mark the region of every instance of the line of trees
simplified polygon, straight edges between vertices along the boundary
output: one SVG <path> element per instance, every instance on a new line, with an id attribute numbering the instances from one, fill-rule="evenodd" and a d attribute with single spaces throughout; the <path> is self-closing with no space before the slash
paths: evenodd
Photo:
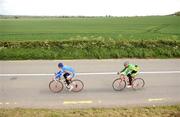
<path id="1" fill-rule="evenodd" d="M 176 16 L 180 16 L 180 11 L 176 12 L 173 14 Z"/>
<path id="2" fill-rule="evenodd" d="M 107 18 L 112 17 L 120 17 L 118 16 L 113 16 L 109 15 L 101 16 L 23 16 L 9 15 L 0 15 L 0 18 L 6 19 L 11 18 L 17 19 L 22 18 L 90 18 L 105 17 Z M 176 12 L 172 14 L 169 15 L 180 16 L 180 11 Z M 123 17 L 129 17 L 127 16 L 120 16 Z"/>

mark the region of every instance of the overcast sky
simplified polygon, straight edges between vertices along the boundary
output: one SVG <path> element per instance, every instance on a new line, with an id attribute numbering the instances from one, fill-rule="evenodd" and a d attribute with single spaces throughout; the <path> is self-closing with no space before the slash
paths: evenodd
<path id="1" fill-rule="evenodd" d="M 70 16 L 75 16 L 79 15 L 88 16 L 103 16 L 107 15 L 118 16 L 135 16 L 156 15 L 165 15 L 173 13 L 177 11 L 180 11 L 180 0 L 0 0 L 0 15 L 33 15 L 38 16 L 42 15 L 49 16 L 59 16 L 63 15 Z"/>

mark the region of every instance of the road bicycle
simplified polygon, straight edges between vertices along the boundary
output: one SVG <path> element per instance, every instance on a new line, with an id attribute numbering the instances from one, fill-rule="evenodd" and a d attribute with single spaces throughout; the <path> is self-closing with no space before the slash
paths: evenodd
<path id="1" fill-rule="evenodd" d="M 54 92 L 52 93 L 57 93 L 61 92 L 64 88 L 65 86 L 68 90 L 69 88 L 65 80 L 65 78 L 58 78 L 60 79 L 56 80 L 55 79 L 51 81 L 50 80 L 49 87 L 50 91 Z M 81 80 L 77 79 L 73 79 L 69 81 L 71 83 L 69 85 L 73 86 L 73 89 L 70 91 L 75 92 L 79 92 L 83 90 L 84 86 L 83 82 Z"/>
<path id="2" fill-rule="evenodd" d="M 126 88 L 127 84 L 129 84 L 129 80 L 126 76 L 122 75 L 121 76 L 121 77 L 114 80 L 112 84 L 112 86 L 115 91 L 121 91 Z M 132 84 L 131 87 L 135 90 L 137 90 L 143 88 L 145 84 L 145 81 L 141 78 L 135 78 L 132 80 Z"/>

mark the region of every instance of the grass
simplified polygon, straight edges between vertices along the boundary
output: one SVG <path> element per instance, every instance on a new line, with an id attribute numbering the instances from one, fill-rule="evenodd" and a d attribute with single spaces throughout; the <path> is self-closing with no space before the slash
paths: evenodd
<path id="1" fill-rule="evenodd" d="M 24 109 L 20 108 L 10 109 L 0 109 L 0 117 L 93 117 L 91 116 L 98 117 L 179 117 L 180 115 L 180 105 L 176 105 L 174 106 L 166 106 L 148 107 L 136 107 L 122 108 L 124 107 L 116 108 L 101 108 L 83 109 L 66 109 L 68 110 L 60 109 Z"/>
<path id="2" fill-rule="evenodd" d="M 151 16 L 147 17 L 113 17 L 107 18 L 103 17 L 87 18 L 34 18 L 4 19 L 0 19 L 0 41 L 16 41 L 39 40 L 52 40 L 83 39 L 95 39 L 99 38 L 106 39 L 117 39 L 124 40 L 141 39 L 145 40 L 146 39 L 154 40 L 161 39 L 180 39 L 180 17 L 176 16 Z"/>
<path id="3" fill-rule="evenodd" d="M 1 16 L 0 21 L 0 60 L 40 59 L 98 59 L 121 58 L 180 58 L 180 17 L 176 16 L 149 16 L 147 17 L 101 17 L 81 18 L 77 17 L 67 18 L 34 18 L 22 17 L 15 19 L 11 18 L 3 19 Z"/>

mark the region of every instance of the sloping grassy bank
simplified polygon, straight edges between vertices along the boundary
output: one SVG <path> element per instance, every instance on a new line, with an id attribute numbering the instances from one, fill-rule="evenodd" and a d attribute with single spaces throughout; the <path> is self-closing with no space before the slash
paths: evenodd
<path id="1" fill-rule="evenodd" d="M 75 40 L 47 41 L 0 41 L 0 59 L 3 60 L 11 60 L 32 59 L 98 59 L 119 58 L 179 58 L 180 56 L 180 40 L 167 40 L 169 39 L 161 40 L 109 40 L 105 39 L 105 40 L 100 39 L 102 40 Z"/>
<path id="2" fill-rule="evenodd" d="M 150 107 L 143 107 L 125 108 L 105 108 L 81 109 L 71 109 L 67 110 L 59 109 L 23 109 L 19 108 L 13 109 L 0 109 L 0 117 L 179 117 L 180 115 L 180 106 L 178 105 L 174 106 L 168 106 Z"/>

